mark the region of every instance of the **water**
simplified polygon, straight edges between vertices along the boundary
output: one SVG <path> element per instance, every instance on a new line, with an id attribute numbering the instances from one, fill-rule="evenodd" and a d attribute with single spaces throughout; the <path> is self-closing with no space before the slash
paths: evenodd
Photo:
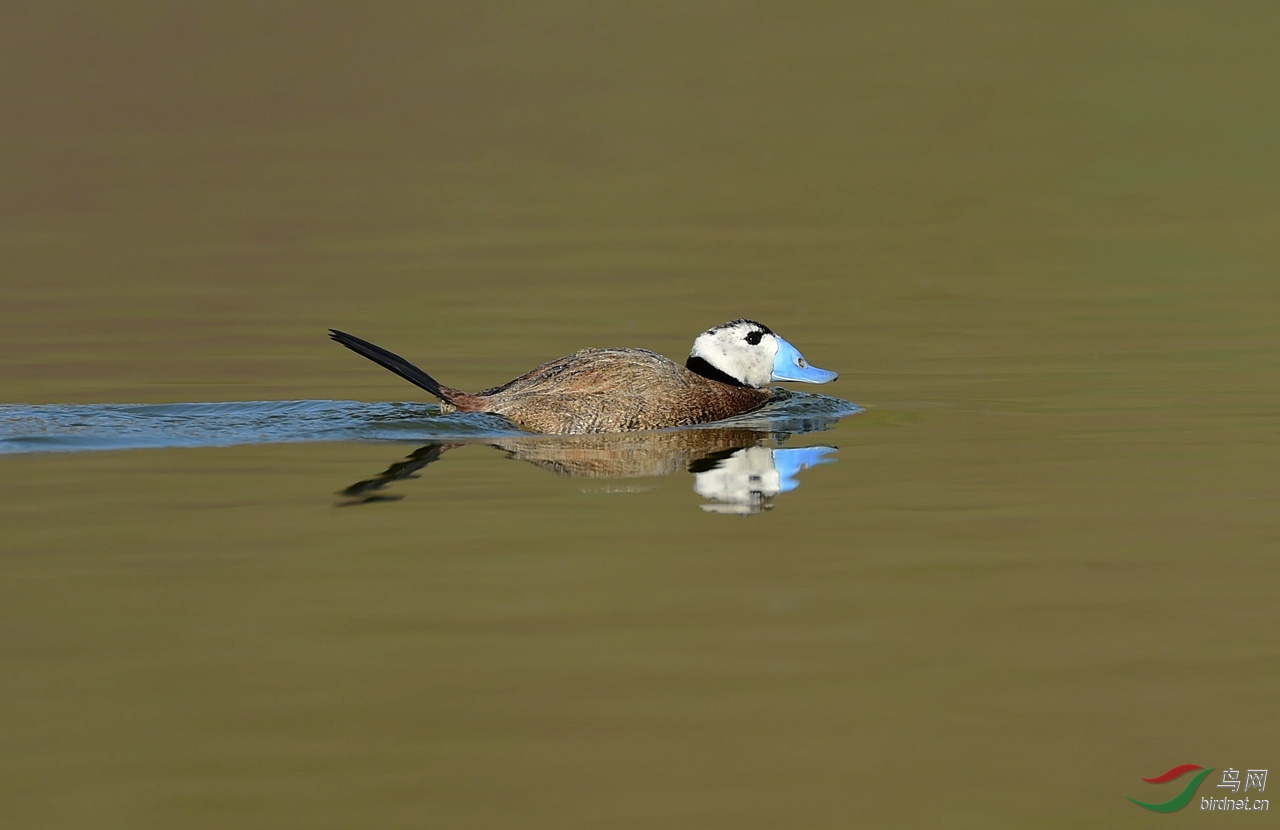
<path id="1" fill-rule="evenodd" d="M 423 442 L 510 439 L 527 435 L 501 417 L 472 413 L 441 414 L 438 406 L 411 402 L 364 403 L 353 401 L 304 400 L 165 404 L 0 405 L 0 453 L 137 449 L 169 447 L 209 447 L 311 441 L 352 441 L 367 440 Z M 840 418 L 861 411 L 855 404 L 826 396 L 796 392 L 755 412 L 693 430 L 716 429 L 725 426 L 754 430 L 763 434 L 805 432 L 828 428 Z M 574 439 L 563 439 L 560 443 L 571 444 Z"/>
<path id="2" fill-rule="evenodd" d="M 1243 770 L 1275 767 L 1280 689 L 1277 274 L 1276 11 L 1263 3 L 1224 14 L 1168 4 L 924 5 L 911 6 L 447 6 L 315 11 L 304 20 L 251 7 L 28 8 L 0 25 L 6 177 L 0 192 L 0 402 L 6 451 L 0 458 L 0 825 L 20 827 L 1130 827 L 1180 782 L 1144 783 L 1179 763 Z M 822 390 L 863 410 L 806 399 L 767 420 L 633 437 L 548 440 L 439 416 L 404 383 L 327 341 L 330 326 L 385 344 L 453 387 L 484 389 L 583 346 L 642 346 L 681 360 L 697 332 L 742 315 L 763 321 L 840 379 Z"/>
<path id="3" fill-rule="evenodd" d="M 150 405 L 82 405 L 0 406 L 0 453 L 139 449 L 173 447 L 222 447 L 249 444 L 363 440 L 426 443 L 376 477 L 350 484 L 341 491 L 351 504 L 399 498 L 382 492 L 391 482 L 411 476 L 452 448 L 472 443 L 488 445 L 554 473 L 570 477 L 616 479 L 661 477 L 687 468 L 695 478 L 694 489 L 709 500 L 702 507 L 711 512 L 751 514 L 771 508 L 773 496 L 798 488 L 797 474 L 808 467 L 835 461 L 836 447 L 779 447 L 794 434 L 827 429 L 842 417 L 861 411 L 856 405 L 828 396 L 781 392 L 785 396 L 752 413 L 699 427 L 620 435 L 558 436 L 528 435 L 500 417 L 474 413 L 440 413 L 439 407 L 409 402 L 374 404 L 346 401 L 276 401 Z"/>
<path id="4" fill-rule="evenodd" d="M 435 439 L 490 437 L 519 434 L 519 430 L 497 418 L 440 415 L 438 407 L 410 402 L 372 404 L 352 401 L 304 400 L 205 403 L 0 406 L 0 452 L 73 451 L 181 447 L 210 447 L 307 441 L 374 440 L 428 441 Z"/>

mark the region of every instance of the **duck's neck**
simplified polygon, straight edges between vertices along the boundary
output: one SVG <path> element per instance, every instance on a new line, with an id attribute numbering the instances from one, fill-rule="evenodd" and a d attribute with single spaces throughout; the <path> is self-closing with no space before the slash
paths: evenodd
<path id="1" fill-rule="evenodd" d="M 690 355 L 686 362 L 685 368 L 692 372 L 710 380 L 734 386 L 745 387 L 744 383 L 715 367 L 703 358 Z"/>

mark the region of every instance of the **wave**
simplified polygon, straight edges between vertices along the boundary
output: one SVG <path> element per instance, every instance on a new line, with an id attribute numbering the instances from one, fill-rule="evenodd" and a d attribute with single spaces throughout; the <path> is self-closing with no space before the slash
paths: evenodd
<path id="1" fill-rule="evenodd" d="M 66 452 L 328 441 L 466 441 L 529 435 L 499 416 L 476 413 L 441 413 L 437 406 L 418 402 L 365 403 L 353 401 L 301 400 L 156 404 L 94 404 L 0 405 L 0 454 L 36 452 Z M 862 410 L 853 403 L 826 396 L 795 392 L 748 415 L 696 428 L 731 426 L 762 431 L 801 433 L 826 428 L 841 418 Z"/>

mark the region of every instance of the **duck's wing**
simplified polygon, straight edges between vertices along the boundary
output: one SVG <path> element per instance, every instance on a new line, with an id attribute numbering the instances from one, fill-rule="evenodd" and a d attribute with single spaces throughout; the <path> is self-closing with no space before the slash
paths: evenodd
<path id="1" fill-rule="evenodd" d="M 589 348 L 545 363 L 505 384 L 482 391 L 477 395 L 492 398 L 574 393 L 597 394 L 623 394 L 627 391 L 679 387 L 688 383 L 686 370 L 666 357 L 648 350 L 613 348 L 609 349 Z"/>
<path id="2" fill-rule="evenodd" d="M 652 430 L 715 421 L 754 409 L 769 399 L 770 391 L 717 383 L 696 375 L 661 355 L 640 349 L 588 349 L 543 365 L 505 385 L 482 393 L 486 410 L 500 414 L 525 429 L 542 433 L 577 434 Z"/>

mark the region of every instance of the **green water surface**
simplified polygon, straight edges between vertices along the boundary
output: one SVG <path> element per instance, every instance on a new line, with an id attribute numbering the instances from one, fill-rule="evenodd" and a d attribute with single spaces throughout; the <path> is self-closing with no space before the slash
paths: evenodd
<path id="1" fill-rule="evenodd" d="M 641 346 L 681 359 L 698 331 L 741 315 L 761 320 L 841 379 L 821 390 L 867 409 L 793 443 L 839 449 L 758 516 L 703 512 L 690 473 L 612 480 L 561 476 L 480 445 L 461 447 L 392 488 L 400 500 L 349 505 L 334 493 L 401 460 L 415 445 L 367 441 L 2 456 L 0 474 L 0 826 L 20 828 L 573 828 L 1124 827 L 1190 817 L 1154 817 L 1125 800 L 1164 801 L 1180 788 L 1141 782 L 1181 763 L 1239 770 L 1280 766 L 1280 337 L 1278 13 L 1273 4 L 1055 3 L 693 4 L 61 4 L 9 10 L 0 24 L 0 404 L 410 399 L 408 385 L 327 341 L 331 325 L 388 346 L 459 389 L 483 389 L 583 346 Z"/>

